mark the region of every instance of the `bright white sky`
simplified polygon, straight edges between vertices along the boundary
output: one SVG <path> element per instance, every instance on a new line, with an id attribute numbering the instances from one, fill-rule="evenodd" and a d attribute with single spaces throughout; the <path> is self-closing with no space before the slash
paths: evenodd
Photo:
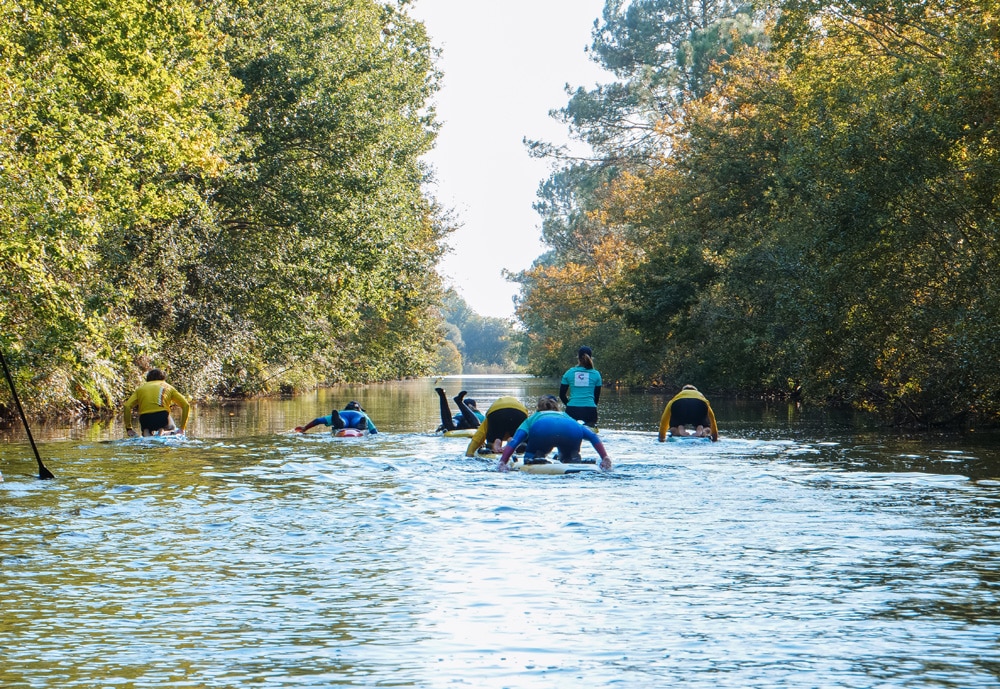
<path id="1" fill-rule="evenodd" d="M 613 80 L 583 52 L 590 43 L 594 21 L 600 17 L 605 0 L 416 0 L 409 14 L 424 23 L 434 45 L 443 51 L 439 67 L 444 74 L 442 88 L 436 99 L 438 118 L 443 125 L 434 151 L 425 159 L 436 168 L 437 186 L 431 191 L 444 206 L 452 209 L 462 227 L 449 237 L 454 251 L 443 260 L 442 273 L 477 313 L 483 316 L 511 317 L 517 286 L 503 279 L 502 270 L 520 271 L 528 267 L 542 252 L 539 215 L 532 209 L 539 183 L 549 176 L 550 162 L 530 158 L 522 141 L 524 137 L 560 144 L 569 143 L 567 128 L 548 116 L 548 111 L 563 107 L 569 101 L 563 86 L 590 88 Z"/>

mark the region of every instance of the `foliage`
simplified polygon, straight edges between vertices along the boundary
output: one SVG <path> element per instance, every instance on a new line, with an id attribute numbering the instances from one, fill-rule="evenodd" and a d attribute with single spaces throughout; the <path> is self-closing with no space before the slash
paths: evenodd
<path id="1" fill-rule="evenodd" d="M 678 25 L 669 12 L 656 17 L 645 11 L 667 3 L 630 3 L 631 16 L 615 1 L 606 8 L 640 45 L 625 51 L 623 39 L 608 42 L 622 66 L 659 63 L 642 83 L 670 83 L 684 92 L 650 126 L 656 141 L 621 138 L 634 122 L 623 110 L 595 107 L 587 121 L 601 132 L 584 137 L 599 147 L 615 142 L 632 148 L 615 156 L 616 174 L 602 186 L 576 181 L 560 190 L 561 208 L 584 209 L 591 223 L 574 222 L 572 232 L 555 232 L 552 252 L 523 277 L 520 315 L 533 334 L 532 361 L 550 372 L 573 344 L 603 329 L 612 344 L 601 365 L 646 382 L 674 386 L 685 382 L 752 394 L 787 394 L 802 389 L 810 399 L 879 411 L 888 421 L 926 424 L 996 422 L 1000 413 L 997 320 L 1000 273 L 996 253 L 998 187 L 997 102 L 998 17 L 976 2 L 826 4 L 794 0 L 767 7 L 778 23 L 749 26 L 731 15 L 692 30 L 688 44 L 662 40 Z M 596 257 L 588 259 L 564 239 L 574 234 L 619 238 L 616 254 L 631 256 L 609 291 L 601 291 Z M 698 64 L 704 79 L 677 79 L 669 55 L 689 65 L 694 45 L 705 40 L 698 54 L 724 57 Z M 549 215 L 560 229 L 568 226 L 562 210 Z M 580 296 L 594 317 L 584 319 Z M 628 16 L 656 24 L 627 23 Z"/>
<path id="2" fill-rule="evenodd" d="M 449 289 L 445 295 L 442 307 L 442 317 L 450 334 L 447 339 L 454 345 L 459 354 L 460 372 L 484 371 L 505 372 L 514 372 L 521 369 L 519 339 L 512 322 L 508 319 L 479 316 L 457 292 Z"/>
<path id="3" fill-rule="evenodd" d="M 421 190 L 426 174 L 419 158 L 431 147 L 436 126 L 428 103 L 438 81 L 426 32 L 399 5 L 363 0 L 289 2 L 285 0 L 185 0 L 164 4 L 75 0 L 54 4 L 27 0 L 4 4 L 0 35 L 0 84 L 5 101 L 0 111 L 0 286 L 8 296 L 0 307 L 0 342 L 8 352 L 27 405 L 50 414 L 117 406 L 151 364 L 166 368 L 173 383 L 189 395 L 252 394 L 328 380 L 372 380 L 426 372 L 437 353 L 439 284 L 435 269 L 447 229 L 443 214 Z"/>
<path id="4" fill-rule="evenodd" d="M 647 182 L 647 175 L 663 180 L 664 157 L 673 146 L 669 123 L 680 117 L 682 104 L 696 97 L 715 77 L 714 69 L 740 46 L 762 40 L 761 31 L 751 21 L 748 9 L 725 2 L 689 2 L 685 0 L 642 0 L 626 4 L 618 0 L 609 0 L 594 33 L 593 55 L 621 80 L 588 92 L 578 88 L 558 116 L 570 126 L 571 132 L 593 147 L 599 159 L 588 163 L 568 162 L 540 186 L 536 208 L 542 217 L 543 239 L 551 249 L 530 269 L 514 277 L 522 284 L 517 314 L 527 328 L 529 368 L 538 374 L 559 374 L 582 341 L 615 350 L 615 356 L 602 358 L 602 374 L 611 381 L 640 382 L 659 376 L 658 347 L 644 317 L 631 313 L 636 306 L 635 273 L 658 233 L 649 233 L 650 218 L 663 216 L 655 191 L 661 181 Z M 561 153 L 541 144 L 533 144 L 535 154 L 557 156 Z M 653 325 L 659 332 L 662 320 Z"/>

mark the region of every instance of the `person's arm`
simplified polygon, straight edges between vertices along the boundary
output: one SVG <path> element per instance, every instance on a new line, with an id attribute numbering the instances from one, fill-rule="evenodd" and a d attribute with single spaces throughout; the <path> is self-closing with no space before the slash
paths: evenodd
<path id="1" fill-rule="evenodd" d="M 569 387 L 567 383 L 561 383 L 559 390 L 559 397 L 564 405 L 568 404 L 568 397 L 567 395 Z"/>
<path id="2" fill-rule="evenodd" d="M 371 418 L 366 415 L 367 429 L 370 434 L 377 434 L 378 432 Z"/>
<path id="3" fill-rule="evenodd" d="M 486 438 L 488 425 L 488 416 L 479 427 L 471 439 L 465 453 L 467 457 L 471 457 L 475 455 L 476 451 L 484 444 Z"/>
<path id="4" fill-rule="evenodd" d="M 137 434 L 132 425 L 132 410 L 137 401 L 137 396 L 134 392 L 125 403 L 124 408 L 124 424 L 127 436 L 133 436 Z"/>
<path id="5" fill-rule="evenodd" d="M 603 444 L 598 435 L 588 428 L 584 427 L 584 433 L 583 437 L 589 441 L 598 453 L 601 459 L 600 469 L 607 471 L 611 469 L 611 461 Z"/>
<path id="6" fill-rule="evenodd" d="M 658 438 L 660 442 L 664 442 L 666 438 L 666 435 L 670 427 L 671 409 L 673 402 L 672 398 L 668 403 L 661 417 L 659 427 Z"/>
<path id="7" fill-rule="evenodd" d="M 594 388 L 594 399 L 595 405 L 599 403 L 602 387 L 603 386 L 599 385 Z"/>
<path id="8" fill-rule="evenodd" d="M 518 430 L 513 437 L 503 449 L 498 467 L 500 471 L 507 471 L 509 468 L 507 462 L 514 453 L 516 449 L 527 437 L 527 433 L 521 429 Z"/>
<path id="9" fill-rule="evenodd" d="M 326 417 L 319 417 L 309 422 L 304 426 L 297 426 L 294 430 L 297 432 L 303 433 L 307 431 L 311 428 L 318 425 L 330 425 Z"/>
<path id="10" fill-rule="evenodd" d="M 706 403 L 708 410 L 708 414 L 710 422 L 711 432 L 711 437 L 713 442 L 717 442 L 719 438 L 718 437 L 718 431 L 716 419 L 713 411 L 710 405 L 706 399 Z"/>
<path id="11" fill-rule="evenodd" d="M 181 419 L 179 426 L 181 433 L 185 432 L 186 427 L 190 411 L 190 405 L 188 401 L 185 397 L 175 390 L 172 392 L 172 400 L 181 407 L 182 412 Z"/>
<path id="12" fill-rule="evenodd" d="M 599 439 L 593 445 L 601 458 L 600 468 L 605 471 L 610 471 L 612 467 L 612 463 L 608 454 L 603 444 Z"/>

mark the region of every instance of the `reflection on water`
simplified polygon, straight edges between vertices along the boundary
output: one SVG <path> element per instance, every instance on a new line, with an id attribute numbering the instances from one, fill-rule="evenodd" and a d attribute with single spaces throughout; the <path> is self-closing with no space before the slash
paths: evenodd
<path id="1" fill-rule="evenodd" d="M 691 448 L 657 443 L 653 432 L 666 398 L 608 391 L 602 401 L 602 437 L 617 465 L 611 474 L 544 477 L 497 473 L 492 459 L 464 458 L 465 441 L 431 435 L 438 421 L 433 379 L 324 391 L 296 399 L 198 407 L 189 442 L 177 446 L 115 441 L 121 427 L 47 428 L 35 434 L 55 481 L 37 481 L 31 449 L 21 441 L 0 445 L 0 595 L 2 599 L 0 687 L 328 687 L 332 686 L 495 687 L 996 687 L 1000 681 L 1000 547 L 1000 462 L 994 445 L 962 438 L 906 438 L 853 430 L 828 418 L 805 420 L 781 408 L 715 403 L 725 441 Z M 321 431 L 298 437 L 287 430 L 351 399 L 361 401 L 383 433 L 366 439 L 336 439 Z M 526 400 L 552 389 L 553 381 L 497 377 L 442 380 L 450 395 L 464 387 L 484 403 L 504 393 Z"/>

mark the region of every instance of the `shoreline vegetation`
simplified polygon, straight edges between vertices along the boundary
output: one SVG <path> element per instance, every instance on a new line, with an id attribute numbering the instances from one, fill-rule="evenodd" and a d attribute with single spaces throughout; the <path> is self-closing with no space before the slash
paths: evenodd
<path id="1" fill-rule="evenodd" d="M 976 3 L 912 4 L 767 2 L 752 6 L 679 0 L 609 1 L 593 30 L 590 54 L 612 74 L 607 84 L 569 89 L 567 104 L 554 115 L 593 153 L 584 161 L 542 141 L 528 141 L 528 152 L 554 163 L 535 204 L 546 251 L 528 270 L 507 276 L 519 285 L 515 322 L 476 316 L 437 272 L 456 216 L 432 195 L 434 171 L 423 162 L 440 126 L 433 105 L 439 87 L 438 50 L 401 0 L 178 1 L 154 5 L 24 0 L 0 22 L 0 167 L 0 341 L 29 417 L 113 415 L 147 369 L 157 366 L 192 399 L 260 396 L 339 382 L 367 382 L 474 369 L 559 374 L 582 343 L 593 347 L 606 383 L 676 390 L 685 383 L 742 397 L 792 398 L 804 404 L 857 409 L 899 426 L 1000 426 L 1000 67 L 1000 16 Z M 11 415 L 10 394 L 0 391 L 0 414 Z"/>

